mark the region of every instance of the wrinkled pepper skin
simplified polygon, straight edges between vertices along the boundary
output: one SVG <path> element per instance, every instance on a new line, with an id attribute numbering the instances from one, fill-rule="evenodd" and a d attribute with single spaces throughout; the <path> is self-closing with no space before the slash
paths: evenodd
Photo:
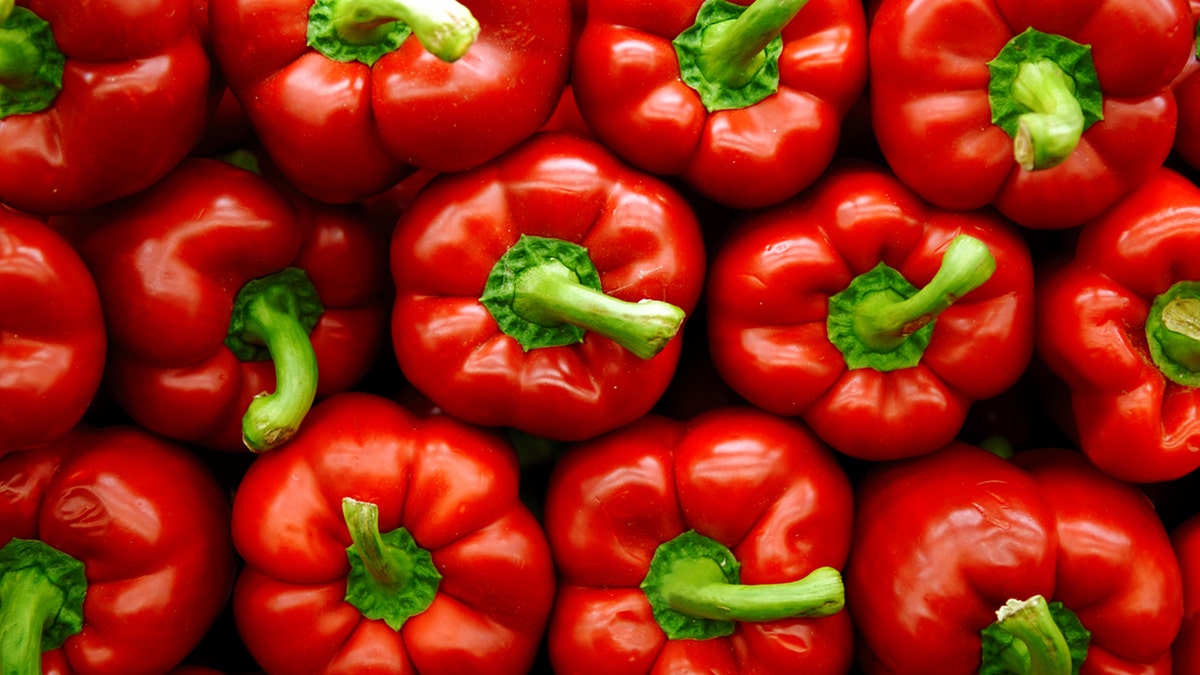
<path id="1" fill-rule="evenodd" d="M 50 220 L 69 234 L 96 278 L 111 336 L 106 379 L 116 401 L 138 424 L 168 437 L 224 451 L 244 451 L 242 420 L 255 395 L 277 389 L 273 360 L 241 361 L 226 343 L 234 298 L 246 283 L 292 266 L 305 270 L 325 308 L 309 335 L 317 366 L 317 398 L 354 386 L 372 366 L 385 337 L 388 311 L 386 252 L 387 235 L 355 208 L 319 204 L 279 187 L 255 173 L 213 159 L 191 158 L 150 190 L 102 208 Z"/>
<path id="2" fill-rule="evenodd" d="M 1089 0 L 1034 4 L 1012 0 L 939 0 L 935 1 L 885 0 L 879 6 L 870 30 L 870 90 L 873 126 L 882 152 L 899 177 L 922 197 L 944 208 L 971 209 L 990 204 L 1020 225 L 1042 229 L 1071 228 L 1095 217 L 1151 175 L 1166 160 L 1174 140 L 1178 106 L 1169 86 L 1184 64 L 1193 41 L 1187 0 L 1095 3 Z M 989 64 L 1012 38 L 1029 27 L 1089 46 L 1103 100 L 1101 120 L 1087 127 L 1070 157 L 1053 168 L 1026 170 L 1014 160 L 1014 139 L 993 121 L 989 95 Z"/>
<path id="3" fill-rule="evenodd" d="M 1148 499 L 1137 488 L 1096 470 L 1076 450 L 1042 449 L 1019 452 L 1009 461 L 977 447 L 956 442 L 934 453 L 881 467 L 858 484 L 854 539 L 845 575 L 847 601 L 860 637 L 860 660 L 867 673 L 976 673 L 981 665 L 981 629 L 996 621 L 996 611 L 1010 599 L 1025 599 L 1037 593 L 1072 610 L 1092 637 L 1080 673 L 1171 673 L 1171 643 L 1179 630 L 1183 611 L 1180 568 L 1163 525 Z"/>
<path id="4" fill-rule="evenodd" d="M 845 611 L 822 617 L 736 622 L 731 635 L 706 639 L 669 639 L 652 614 L 651 605 L 640 586 L 660 545 L 691 529 L 728 547 L 741 564 L 741 583 L 749 585 L 792 581 L 823 565 L 840 569 L 848 553 L 853 515 L 851 484 L 829 450 L 800 424 L 745 406 L 712 409 L 684 423 L 654 414 L 601 437 L 571 446 L 556 464 L 548 484 L 544 522 L 559 574 L 559 590 L 547 637 L 550 658 L 556 672 L 610 674 L 676 672 L 737 673 L 849 673 L 853 640 L 851 622 Z"/>
<path id="5" fill-rule="evenodd" d="M 1154 303 L 1176 285 L 1200 279 L 1200 239 L 1196 215 L 1200 207 L 1200 189 L 1182 175 L 1165 168 L 1102 216 L 1082 226 L 1072 257 L 1047 271 L 1038 284 L 1038 355 L 1069 388 L 1072 429 L 1083 452 L 1102 470 L 1124 480 L 1149 483 L 1180 478 L 1200 466 L 1200 389 L 1169 378 L 1150 349 L 1147 324 L 1155 314 Z"/>
<path id="6" fill-rule="evenodd" d="M 1181 568 L 1183 592 L 1183 618 L 1181 627 L 1173 648 L 1173 666 L 1178 673 L 1188 673 L 1200 671 L 1200 516 L 1193 515 L 1175 527 L 1171 532 L 1171 539 Z"/>
<path id="7" fill-rule="evenodd" d="M 497 156 L 538 130 L 551 117 L 568 77 L 572 15 L 567 0 L 546 0 L 536 3 L 511 0 L 473 0 L 463 3 L 479 23 L 479 36 L 460 59 L 449 63 L 432 56 L 413 35 L 370 66 L 358 61 L 336 61 L 309 45 L 306 37 L 313 0 L 209 0 L 215 53 L 230 88 L 244 107 L 259 140 L 280 169 L 299 189 L 324 202 L 352 202 L 386 190 L 415 168 L 438 172 L 464 170 Z"/>
<path id="8" fill-rule="evenodd" d="M 64 237 L 37 219 L 0 207 L 0 300 L 0 392 L 0 455 L 44 444 L 64 435 L 80 421 L 100 386 L 104 366 L 107 335 L 95 282 L 79 255 Z"/>
<path id="9" fill-rule="evenodd" d="M 661 180 L 626 165 L 597 143 L 563 132 L 541 134 L 494 161 L 468 172 L 439 175 L 424 187 L 398 221 L 391 244 L 391 271 L 396 293 L 392 317 L 392 343 L 404 377 L 445 412 L 475 424 L 510 427 L 555 440 L 581 440 L 630 422 L 648 412 L 669 385 L 679 358 L 682 330 L 651 358 L 641 358 L 618 343 L 589 330 L 578 343 L 528 349 L 504 332 L 480 299 L 488 285 L 489 273 L 523 235 L 553 238 L 584 247 L 595 266 L 604 294 L 632 304 L 645 300 L 663 301 L 690 313 L 702 289 L 706 254 L 698 222 L 687 200 Z"/>
<path id="10" fill-rule="evenodd" d="M 63 646 L 41 655 L 44 675 L 159 675 L 181 663 L 201 641 L 227 603 L 234 578 L 235 558 L 230 536 L 230 501 L 211 473 L 189 450 L 135 427 L 110 427 L 97 430 L 80 428 L 47 446 L 6 456 L 0 460 L 0 545 L 17 538 L 38 540 L 83 562 L 87 583 L 82 630 L 66 640 Z"/>
<path id="11" fill-rule="evenodd" d="M 71 0 L 18 0 L 17 6 L 27 8 L 49 24 L 64 59 L 61 92 L 42 110 L 4 116 L 0 121 L 0 202 L 31 213 L 61 213 L 90 207 L 145 189 L 167 174 L 189 153 L 204 131 L 207 115 L 211 65 L 192 18 L 192 0 L 155 0 L 134 3 L 109 0 L 81 3 Z M 8 83 L 0 76 L 0 89 Z"/>
<path id="12" fill-rule="evenodd" d="M 588 5 L 588 18 L 573 57 L 572 84 L 581 114 L 597 137 L 624 159 L 649 172 L 680 178 L 702 195 L 724 205 L 742 208 L 760 207 L 782 201 L 812 183 L 830 163 L 837 149 L 843 120 L 865 87 L 867 70 L 867 29 L 862 3 L 852 0 L 823 0 L 806 4 L 782 29 L 777 88 L 766 98 L 742 107 L 709 111 L 698 93 L 682 79 L 680 60 L 671 41 L 695 23 L 703 0 L 671 0 L 654 4 L 632 0 L 601 0 Z M 751 5 L 748 0 L 737 0 L 736 5 Z"/>
<path id="13" fill-rule="evenodd" d="M 237 581 L 232 605 L 241 638 L 264 671 L 280 675 L 292 673 L 527 673 L 535 657 L 554 596 L 553 566 L 542 527 L 518 498 L 518 464 L 511 445 L 500 436 L 440 415 L 422 419 L 386 398 L 351 391 L 319 402 L 298 436 L 277 451 L 257 457 L 237 489 L 233 510 L 233 539 L 246 564 Z M 369 619 L 348 600 L 348 548 L 352 542 L 340 505 L 345 496 L 377 504 L 380 531 L 406 527 L 419 547 L 428 550 L 443 578 L 431 605 L 393 630 L 385 621 Z"/>
<path id="14" fill-rule="evenodd" d="M 1012 386 L 1024 372 L 1034 348 L 1034 290 L 1032 257 L 1016 226 L 989 209 L 956 212 L 928 205 L 883 168 L 860 162 L 844 162 L 832 167 L 816 185 L 791 201 L 741 217 L 718 250 L 707 278 L 707 332 L 713 365 L 731 388 L 751 403 L 777 415 L 800 416 L 826 442 L 842 453 L 868 460 L 894 459 L 933 451 L 953 439 L 960 430 L 972 402 L 996 396 Z M 916 287 L 926 287 L 939 269 L 949 242 L 965 233 L 984 243 L 995 261 L 995 272 L 980 286 L 957 299 L 935 318 L 929 344 L 914 365 L 889 370 L 872 367 L 850 367 L 842 350 L 830 337 L 830 299 L 883 262 Z"/>

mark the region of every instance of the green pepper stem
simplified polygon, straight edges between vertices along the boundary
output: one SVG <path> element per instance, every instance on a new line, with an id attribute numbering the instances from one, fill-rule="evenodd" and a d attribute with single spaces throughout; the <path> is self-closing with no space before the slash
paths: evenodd
<path id="1" fill-rule="evenodd" d="M 12 12 L 15 6 L 15 0 L 0 0 L 0 23 L 6 20 Z"/>
<path id="2" fill-rule="evenodd" d="M 63 602 L 61 591 L 52 585 L 45 583 L 44 575 L 35 569 L 24 569 L 6 573 L 0 583 L 0 597 L 4 598 L 0 605 L 0 675 L 41 675 L 42 634 L 45 625 L 55 617 Z"/>
<path id="3" fill-rule="evenodd" d="M 1017 638 L 1003 654 L 1003 659 L 1011 672 L 1021 675 L 1070 675 L 1072 671 L 1072 659 L 1066 638 L 1052 616 L 1045 598 L 1039 594 L 1023 601 L 1011 599 L 997 611 L 997 626 Z"/>
<path id="4" fill-rule="evenodd" d="M 364 569 L 381 588 L 393 592 L 405 588 L 412 576 L 413 569 L 412 560 L 405 556 L 397 554 L 396 549 L 386 546 L 379 529 L 378 514 L 378 506 L 373 503 L 360 501 L 347 497 L 342 499 L 342 511 L 353 545 L 363 563 Z"/>
<path id="5" fill-rule="evenodd" d="M 0 87 L 7 87 L 15 89 L 22 89 L 37 81 L 36 77 L 41 67 L 43 54 L 41 50 L 26 30 L 20 28 L 6 27 L 3 23 L 13 11 L 13 0 L 0 0 Z"/>
<path id="6" fill-rule="evenodd" d="M 529 267 L 516 280 L 512 306 L 514 311 L 525 320 L 542 325 L 571 324 L 607 337 L 641 358 L 648 359 L 659 353 L 677 333 L 684 319 L 684 310 L 665 302 L 653 300 L 630 302 L 611 297 L 602 292 L 582 285 L 574 272 L 560 262 L 554 261 Z"/>
<path id="7" fill-rule="evenodd" d="M 662 596 L 674 610 L 692 617 L 727 621 L 762 622 L 798 617 L 821 617 L 837 613 L 844 606 L 844 588 L 841 574 L 833 567 L 820 567 L 798 580 L 783 583 L 748 585 L 727 582 L 717 562 L 707 556 L 676 561 L 662 580 Z"/>
<path id="8" fill-rule="evenodd" d="M 445 61 L 451 62 L 461 58 L 475 41 L 480 31 L 479 23 L 467 8 L 455 0 L 340 0 L 334 4 L 332 18 L 337 35 L 350 44 L 363 44 L 377 42 L 388 24 L 398 21 L 404 23 L 427 51 Z"/>
<path id="9" fill-rule="evenodd" d="M 996 270 L 996 260 L 982 241 L 968 235 L 959 235 L 951 241 L 944 255 L 941 266 L 929 284 L 907 299 L 898 301 L 890 294 L 879 293 L 865 299 L 857 309 L 854 322 L 855 331 L 866 345 L 881 351 L 892 349 L 908 336 L 931 322 L 961 297 L 986 282 Z"/>
<path id="10" fill-rule="evenodd" d="M 1030 111 L 1019 116 L 1017 130 L 1013 140 L 1014 158 L 1024 170 L 1035 170 L 1054 167 L 1063 162 L 1074 150 L 1080 141 L 1085 125 L 1082 108 L 1075 95 L 1074 82 L 1059 65 L 1048 59 L 1021 62 L 1011 90 L 1013 99 Z"/>
<path id="11" fill-rule="evenodd" d="M 711 82 L 720 82 L 732 89 L 740 88 L 750 81 L 761 67 L 765 58 L 764 50 L 770 42 L 779 36 L 782 30 L 798 13 L 807 4 L 808 0 L 755 0 L 738 18 L 713 24 L 703 32 L 702 51 L 698 63 L 706 79 Z"/>
<path id="12" fill-rule="evenodd" d="M 1200 372 L 1200 298 L 1192 297 L 1177 297 L 1166 303 L 1161 312 L 1162 325 L 1166 330 L 1159 334 L 1160 344 L 1166 357 L 1185 370 L 1192 372 Z"/>

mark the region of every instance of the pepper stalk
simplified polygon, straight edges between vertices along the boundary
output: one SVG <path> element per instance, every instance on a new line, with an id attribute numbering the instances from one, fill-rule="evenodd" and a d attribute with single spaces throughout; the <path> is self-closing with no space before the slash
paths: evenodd
<path id="1" fill-rule="evenodd" d="M 67 638 L 80 632 L 83 625 L 83 605 L 87 588 L 83 562 L 40 541 L 12 538 L 0 551 L 0 675 L 40 675 L 42 671 L 41 656 L 44 652 L 62 647 Z"/>
<path id="2" fill-rule="evenodd" d="M 1049 603 L 1042 595 L 1035 595 L 1025 600 L 1010 599 L 996 611 L 997 620 L 981 632 L 982 648 L 980 675 L 1078 675 L 1090 642 L 1090 634 L 1082 625 L 1075 614 L 1058 603 Z"/>
<path id="3" fill-rule="evenodd" d="M 468 8 L 455 0 L 317 0 L 310 9 L 307 33 L 308 44 L 329 58 L 339 61 L 358 61 L 369 66 L 386 54 L 395 50 L 410 36 L 415 37 L 427 51 L 443 61 L 453 62 L 465 55 L 478 37 L 480 25 Z"/>

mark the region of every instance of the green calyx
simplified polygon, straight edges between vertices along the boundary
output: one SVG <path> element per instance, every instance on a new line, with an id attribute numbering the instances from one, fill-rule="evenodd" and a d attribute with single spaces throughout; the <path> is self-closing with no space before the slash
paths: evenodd
<path id="1" fill-rule="evenodd" d="M 274 393 L 261 393 L 252 401 L 243 419 L 243 441 L 248 449 L 259 452 L 278 447 L 295 434 L 315 399 L 318 376 L 316 356 L 309 336 L 323 311 L 316 289 L 304 271 L 297 268 L 287 268 L 274 274 L 246 282 L 235 298 L 225 345 L 242 361 L 272 360 L 275 368 L 276 389 Z"/>
<path id="2" fill-rule="evenodd" d="M 0 0 L 0 119 L 12 115 L 38 112 L 49 108 L 56 99 L 61 87 L 66 58 L 58 47 L 50 25 L 28 9 L 13 6 L 13 0 Z"/>
<path id="3" fill-rule="evenodd" d="M 0 664 L 5 675 L 38 675 L 42 674 L 41 653 L 62 647 L 68 638 L 80 632 L 83 624 L 83 605 L 87 589 L 84 567 L 82 562 L 40 541 L 14 538 L 0 549 Z"/>
<path id="4" fill-rule="evenodd" d="M 824 617 L 840 612 L 844 605 L 844 587 L 840 573 L 832 567 L 820 567 L 798 580 L 777 584 L 744 585 L 740 583 L 740 564 L 728 548 L 716 541 L 691 530 L 659 546 L 651 560 L 650 567 L 641 587 L 651 605 L 653 616 L 669 639 L 706 639 L 731 635 L 737 622 L 762 622 L 804 617 Z"/>
<path id="5" fill-rule="evenodd" d="M 681 79 L 699 94 L 702 102 L 710 112 L 721 110 L 745 108 L 755 104 L 776 92 L 779 84 L 779 60 L 782 50 L 781 31 L 804 7 L 808 0 L 756 0 L 748 7 L 721 0 L 706 0 L 699 9 L 695 23 L 677 36 L 673 42 L 679 63 Z"/>
<path id="6" fill-rule="evenodd" d="M 1012 39 L 988 65 L 990 75 L 989 92 L 993 122 L 1014 138 L 1014 160 L 1025 170 L 1051 169 L 1067 159 L 1078 144 L 1084 131 L 1103 117 L 1103 97 L 1089 47 L 1058 35 L 1048 34 L 1030 28 Z"/>
<path id="7" fill-rule="evenodd" d="M 480 30 L 478 22 L 468 9 L 455 0 L 316 0 L 310 10 L 307 34 L 308 45 L 331 59 L 342 62 L 357 61 L 370 66 L 383 56 L 396 50 L 410 35 L 414 36 L 428 52 L 446 62 L 452 62 L 462 57 L 476 40 Z"/>
<path id="8" fill-rule="evenodd" d="M 399 631 L 408 619 L 425 611 L 435 599 L 442 577 L 433 562 L 430 552 L 418 546 L 410 533 L 404 527 L 381 534 L 379 530 L 377 505 L 347 497 L 342 500 L 343 515 L 353 543 L 346 550 L 351 568 L 347 578 L 345 600 L 358 609 L 367 619 L 382 620 L 395 631 Z"/>
<path id="9" fill-rule="evenodd" d="M 826 331 L 830 342 L 841 351 L 849 369 L 869 368 L 883 372 L 917 366 L 930 341 L 937 316 L 964 295 L 986 282 L 995 271 L 996 261 L 982 241 L 968 235 L 958 235 L 949 243 L 938 271 L 925 288 L 917 289 L 894 269 L 881 262 L 873 269 L 854 278 L 844 290 L 830 297 Z"/>
<path id="10" fill-rule="evenodd" d="M 1042 595 L 1036 595 L 1026 600 L 1011 599 L 996 612 L 997 621 L 981 630 L 982 649 L 980 675 L 1078 675 L 1087 653 L 1091 635 L 1082 625 L 1077 616 L 1059 602 L 1048 603 Z"/>
<path id="11" fill-rule="evenodd" d="M 682 310 L 666 302 L 651 300 L 628 302 L 607 295 L 602 291 L 599 275 L 584 247 L 558 239 L 524 235 L 499 259 L 491 271 L 480 299 L 504 333 L 516 340 L 526 350 L 580 343 L 588 330 L 607 337 L 642 359 L 648 359 L 659 353 L 677 333 L 685 317 Z"/>
<path id="12" fill-rule="evenodd" d="M 1152 304 L 1145 323 L 1147 342 L 1152 361 L 1163 375 L 1172 382 L 1189 387 L 1200 386 L 1200 281 L 1182 281 L 1174 284 L 1165 292 L 1156 297 Z"/>

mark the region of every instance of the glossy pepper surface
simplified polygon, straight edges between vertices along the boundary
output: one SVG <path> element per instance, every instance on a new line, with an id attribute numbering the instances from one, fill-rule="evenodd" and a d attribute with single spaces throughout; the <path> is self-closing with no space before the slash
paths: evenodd
<path id="1" fill-rule="evenodd" d="M 580 440 L 632 421 L 651 409 L 668 385 L 677 365 L 685 315 L 695 306 L 703 284 L 705 253 L 697 219 L 687 200 L 661 180 L 626 165 L 597 143 L 562 132 L 541 134 L 496 160 L 468 172 L 438 175 L 419 192 L 397 224 L 391 244 L 391 269 L 396 291 L 391 338 L 404 377 L 445 412 L 475 424 L 510 427 L 556 440 Z"/>
<path id="2" fill-rule="evenodd" d="M 1172 664 L 1176 672 L 1183 673 L 1200 671 L 1200 515 L 1193 515 L 1176 526 L 1171 532 L 1171 539 L 1180 565 L 1182 578 L 1183 618 L 1180 630 L 1174 644 Z"/>
<path id="3" fill-rule="evenodd" d="M 1174 140 L 1178 107 L 1169 85 L 1183 67 L 1194 39 L 1187 0 L 1034 3 L 1005 0 L 934 1 L 884 0 L 873 18 L 870 36 L 870 90 L 873 126 L 882 153 L 900 178 L 922 197 L 945 208 L 970 209 L 990 204 L 1021 225 L 1046 229 L 1074 227 L 1096 216 L 1154 172 L 1166 160 Z"/>
<path id="4" fill-rule="evenodd" d="M 1182 621 L 1181 571 L 1164 525 L 1143 492 L 1092 467 L 1080 452 L 1046 448 L 1019 452 L 1009 461 L 978 447 L 956 442 L 934 453 L 884 466 L 858 483 L 853 545 L 845 573 L 847 603 L 860 637 L 860 662 L 867 673 L 1083 673 L 1171 673 L 1171 646 Z"/>
<path id="5" fill-rule="evenodd" d="M 184 660 L 200 642 L 228 601 L 236 562 L 230 536 L 230 503 L 218 483 L 194 455 L 182 447 L 134 427 L 110 427 L 98 430 L 78 428 L 49 445 L 0 458 L 0 615 L 0 667 L 6 672 L 63 675 L 154 675 L 165 673 Z"/>
<path id="6" fill-rule="evenodd" d="M 59 213 L 90 207 L 144 189 L 168 173 L 197 143 L 206 125 L 211 65 L 193 21 L 191 0 L 155 0 L 133 3 L 110 0 L 81 3 L 71 0 L 21 0 L 0 0 L 0 52 L 6 56 L 0 74 L 0 197 L 0 201 L 26 212 Z"/>
<path id="7" fill-rule="evenodd" d="M 684 423 L 653 414 L 618 430 L 570 447 L 554 468 L 547 488 L 544 523 L 559 573 L 559 589 L 547 637 L 549 655 L 556 672 L 611 674 L 675 672 L 744 673 L 847 673 L 853 645 L 851 619 L 843 610 L 840 571 L 848 553 L 853 513 L 850 483 L 831 451 L 800 424 L 748 407 L 726 407 L 709 410 Z"/>
<path id="8" fill-rule="evenodd" d="M 839 140 L 842 121 L 866 84 L 867 60 L 866 24 L 862 4 L 851 0 L 726 2 L 722 0 L 673 0 L 653 4 L 629 0 L 604 0 L 590 3 L 586 22 L 575 51 L 571 79 L 580 112 L 598 138 L 626 160 L 652 173 L 679 177 L 702 194 L 720 203 L 743 208 L 763 206 L 786 199 L 813 182 L 832 160 Z"/>
<path id="9" fill-rule="evenodd" d="M 1200 337 L 1192 324 L 1200 306 L 1200 189 L 1184 176 L 1165 168 L 1102 216 L 1082 226 L 1072 257 L 1045 274 L 1038 294 L 1038 351 L 1041 358 L 1069 387 L 1072 429 L 1082 449 L 1097 466 L 1120 479 L 1138 482 L 1155 482 L 1180 478 L 1200 466 L 1200 361 Z"/>
<path id="10" fill-rule="evenodd" d="M 707 281 L 707 331 L 712 362 L 724 381 L 749 402 L 775 414 L 802 417 L 818 435 L 837 450 L 864 459 L 891 459 L 929 452 L 949 442 L 960 430 L 972 402 L 1001 394 L 1024 373 L 1034 347 L 1033 271 L 1030 252 L 1014 225 L 990 210 L 950 211 L 924 203 L 885 169 L 863 163 L 840 163 L 808 191 L 788 202 L 741 217 L 715 256 Z"/>
<path id="11" fill-rule="evenodd" d="M 1171 85 L 1178 106 L 1178 117 L 1176 135 L 1173 148 L 1179 157 L 1193 168 L 1200 167 L 1200 75 L 1200 61 L 1194 44 L 1192 52 L 1185 65 Z M 1192 0 L 1190 4 L 1193 25 L 1200 27 L 1200 2 Z"/>
<path id="12" fill-rule="evenodd" d="M 233 541 L 246 563 L 234 590 L 233 609 L 239 633 L 258 664 L 271 673 L 528 673 L 542 637 L 555 589 L 553 566 L 542 527 L 518 497 L 518 464 L 511 445 L 501 436 L 441 415 L 421 419 L 389 399 L 362 393 L 342 393 L 317 404 L 299 435 L 283 448 L 256 458 L 237 490 L 233 510 Z"/>
<path id="13" fill-rule="evenodd" d="M 0 296 L 0 387 L 0 455 L 46 443 L 67 433 L 81 419 L 99 388 L 105 363 L 106 331 L 98 293 L 90 272 L 68 241 L 40 220 L 0 207 Z"/>
<path id="14" fill-rule="evenodd" d="M 567 1 L 474 0 L 461 4 L 451 0 L 428 2 L 341 0 L 209 0 L 214 50 L 232 91 L 242 103 L 260 141 L 280 169 L 301 190 L 322 201 L 351 202 L 386 190 L 415 168 L 439 172 L 463 170 L 499 155 L 539 129 L 550 117 L 562 93 L 569 67 L 571 11 Z"/>
<path id="15" fill-rule="evenodd" d="M 266 450 L 287 440 L 315 398 L 354 386 L 372 365 L 387 332 L 386 234 L 353 208 L 315 203 L 254 173 L 214 159 L 191 158 L 149 190 L 116 203 L 50 221 L 69 233 L 94 275 L 103 303 L 111 341 L 107 375 L 114 398 L 139 424 L 165 436 L 223 450 Z"/>

